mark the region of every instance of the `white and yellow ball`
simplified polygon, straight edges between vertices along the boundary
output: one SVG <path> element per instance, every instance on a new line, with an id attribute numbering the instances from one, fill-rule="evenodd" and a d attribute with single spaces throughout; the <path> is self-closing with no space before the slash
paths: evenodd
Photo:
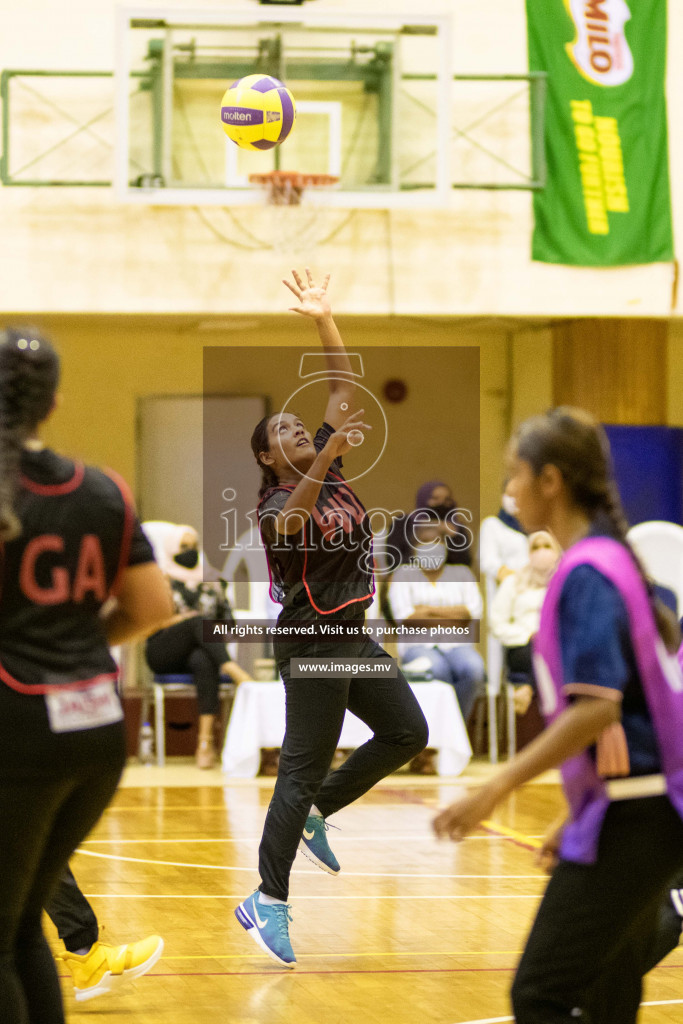
<path id="1" fill-rule="evenodd" d="M 282 82 L 271 76 L 255 73 L 233 83 L 224 93 L 221 104 L 221 123 L 227 136 L 239 146 L 246 149 L 264 150 L 273 148 L 285 140 L 293 127 L 296 115 L 295 101 L 291 93 Z"/>

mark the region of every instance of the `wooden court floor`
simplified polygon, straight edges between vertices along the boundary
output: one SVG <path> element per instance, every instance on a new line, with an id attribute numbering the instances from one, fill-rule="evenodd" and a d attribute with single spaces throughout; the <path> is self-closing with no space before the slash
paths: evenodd
<path id="1" fill-rule="evenodd" d="M 331 831 L 330 842 L 343 867 L 337 878 L 324 874 L 299 855 L 292 878 L 290 932 L 299 967 L 285 972 L 261 953 L 233 917 L 233 908 L 257 886 L 256 862 L 258 842 L 273 780 L 238 781 L 184 767 L 131 769 L 110 808 L 71 864 L 111 943 L 126 942 L 156 931 L 165 938 L 165 953 L 149 974 L 91 1002 L 75 1003 L 69 978 L 62 979 L 69 1024 L 209 1024 L 459 1024 L 511 1021 L 507 995 L 513 971 L 546 878 L 534 865 L 533 844 L 562 806 L 555 777 L 525 787 L 498 809 L 491 828 L 457 845 L 435 841 L 429 826 L 436 807 L 450 801 L 464 786 L 474 784 L 489 767 L 475 764 L 459 779 L 422 779 L 398 773 L 331 820 L 341 831 Z M 648 976 L 642 1024 L 683 1021 L 683 945 Z M 55 951 L 61 948 L 51 924 L 45 925 Z"/>

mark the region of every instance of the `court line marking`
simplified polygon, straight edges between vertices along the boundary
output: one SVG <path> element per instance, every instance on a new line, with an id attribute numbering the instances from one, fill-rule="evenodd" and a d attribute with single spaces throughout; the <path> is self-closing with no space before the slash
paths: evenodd
<path id="1" fill-rule="evenodd" d="M 500 1017 L 480 1019 L 461 1022 L 458 1024 L 503 1024 L 503 1022 L 510 1022 L 514 1021 L 514 1017 L 508 1016 Z M 683 999 L 675 999 L 671 1000 L 647 1001 L 640 1004 L 642 1007 L 653 1006 L 659 1006 L 683 1004 Z"/>
<path id="2" fill-rule="evenodd" d="M 214 838 L 199 837 L 189 838 L 164 838 L 96 839 L 87 840 L 81 845 L 130 845 L 150 843 L 167 844 L 250 843 L 259 843 L 262 837 L 260 833 L 252 836 L 222 837 Z M 334 836 L 335 845 L 340 842 L 360 842 L 365 844 L 369 842 L 427 842 L 431 844 L 438 844 L 439 840 L 433 835 L 423 832 L 404 835 L 358 835 Z M 498 833 L 485 836 L 466 836 L 467 840 L 478 839 L 522 838 L 526 841 L 532 842 L 534 837 L 523 837 L 521 833 L 505 834 L 502 830 Z M 498 829 L 500 826 L 491 826 L 491 830 Z M 513 829 L 507 832 L 512 833 Z"/>
<path id="3" fill-rule="evenodd" d="M 501 1017 L 481 1019 L 462 1022 L 462 1024 L 502 1024 L 502 1022 L 509 1022 L 514 1021 L 514 1017 L 506 1016 L 505 1017 Z"/>
<path id="4" fill-rule="evenodd" d="M 306 975 L 328 975 L 332 976 L 347 975 L 399 974 L 434 973 L 509 973 L 514 972 L 515 967 L 479 968 L 456 968 L 407 968 L 347 969 L 295 970 L 289 977 L 294 978 Z M 149 973 L 144 977 L 150 978 L 195 977 L 228 977 L 232 979 L 250 976 L 259 976 L 274 977 L 283 976 L 272 970 L 229 972 L 231 971 L 216 971 L 196 972 L 188 971 Z"/>
<path id="5" fill-rule="evenodd" d="M 168 866 L 221 871 L 247 872 L 254 873 L 256 869 L 252 866 L 238 866 L 201 864 L 132 857 L 84 849 L 80 846 L 75 852 L 85 856 L 109 860 L 158 866 Z M 343 877 L 401 878 L 416 879 L 451 879 L 462 877 L 454 874 L 417 873 L 361 872 L 345 871 Z M 291 874 L 298 874 L 310 877 L 318 874 L 315 870 L 309 869 L 304 870 L 293 868 Z M 536 876 L 526 876 L 545 880 L 543 874 Z"/>
<path id="6" fill-rule="evenodd" d="M 114 804 L 107 807 L 103 813 L 109 814 L 121 811 L 137 811 L 145 813 L 162 810 L 167 811 L 226 811 L 227 807 L 225 803 L 213 805 L 200 805 L 193 803 L 175 805 L 169 804 L 160 805 L 151 803 L 146 805 L 138 804 L 134 805 Z M 396 802 L 384 801 L 373 806 L 373 809 L 385 810 L 400 809 L 404 812 L 406 811 L 407 801 L 403 800 Z M 422 799 L 408 801 L 414 806 L 421 807 L 427 812 L 431 813 L 435 807 L 441 806 L 436 800 L 427 802 Z M 244 801 L 243 806 L 253 809 L 253 805 Z M 200 787 L 185 787 L 186 788 L 201 789 Z"/>
<path id="7" fill-rule="evenodd" d="M 165 805 L 161 807 L 155 804 L 145 805 L 111 805 L 105 809 L 102 816 L 120 812 L 140 812 L 146 814 L 162 811 L 167 812 L 183 812 L 226 811 L 226 804 L 198 806 L 195 802 L 184 805 Z M 421 807 L 428 812 L 427 820 L 431 820 L 433 809 L 442 807 L 441 803 L 435 801 L 428 803 L 423 800 L 411 801 L 415 807 Z M 390 811 L 394 808 L 406 812 L 406 801 L 396 803 L 383 803 L 377 807 L 373 807 L 373 810 Z M 479 839 L 500 838 L 500 836 L 472 835 L 466 839 Z M 532 836 L 531 838 L 543 839 L 543 836 Z"/>
<path id="8" fill-rule="evenodd" d="M 349 969 L 313 970 L 299 969 L 287 976 L 294 980 L 298 977 L 313 975 L 324 976 L 392 974 L 439 973 L 463 973 L 512 972 L 514 968 L 499 968 L 484 969 L 474 968 L 427 968 L 371 969 L 365 970 Z M 233 972 L 229 971 L 167 972 L 150 972 L 145 975 L 145 979 L 158 978 L 162 979 L 194 977 L 200 978 L 211 977 L 218 977 L 234 979 L 252 976 L 275 978 L 286 976 L 272 969 L 267 970 Z M 480 1024 L 480 1022 L 467 1022 L 467 1024 Z M 63 978 L 70 977 L 64 974 Z"/>
<path id="9" fill-rule="evenodd" d="M 502 824 L 493 822 L 488 820 L 483 820 L 480 824 L 480 828 L 497 837 L 501 836 L 512 841 L 512 842 L 525 848 L 534 850 L 542 848 L 543 842 Z"/>
<path id="10" fill-rule="evenodd" d="M 363 952 L 302 954 L 297 952 L 298 957 L 302 959 L 309 958 L 324 958 L 385 957 L 458 956 L 482 956 L 493 955 L 516 956 L 521 955 L 522 951 L 507 951 L 422 951 L 415 952 L 405 951 L 394 951 L 390 952 L 378 951 Z M 253 959 L 262 960 L 263 953 L 247 954 L 215 954 L 162 956 L 161 961 L 178 960 Z"/>
<path id="11" fill-rule="evenodd" d="M 296 894 L 295 898 L 296 902 L 308 900 L 393 900 L 397 902 L 428 900 L 521 900 L 525 899 L 538 900 L 542 899 L 542 893 L 531 894 L 499 895 L 480 894 L 452 895 L 444 897 L 443 893 L 432 895 L 379 895 L 370 896 L 366 893 L 354 895 L 304 895 Z M 244 892 L 237 894 L 135 894 L 88 893 L 87 898 L 114 899 L 134 899 L 233 900 L 242 901 L 244 897 Z"/>
<path id="12" fill-rule="evenodd" d="M 404 951 L 328 952 L 311 954 L 297 953 L 298 959 L 359 958 L 427 957 L 436 956 L 469 957 L 503 956 L 520 957 L 524 950 L 444 951 Z M 217 960 L 262 960 L 263 954 L 259 953 L 219 954 L 208 954 L 163 955 L 161 962 L 176 961 Z M 655 969 L 683 969 L 683 963 L 675 964 L 658 965 Z M 491 967 L 476 970 L 514 970 L 514 967 L 497 968 Z"/>
<path id="13" fill-rule="evenodd" d="M 347 975 L 399 974 L 432 973 L 513 973 L 516 967 L 468 968 L 403 968 L 393 969 L 389 968 L 367 969 L 296 970 L 289 977 L 294 978 L 307 975 L 330 975 L 334 976 Z M 233 979 L 249 976 L 259 976 L 274 977 L 283 976 L 270 970 L 230 972 L 226 971 L 196 972 L 188 971 L 148 973 L 146 978 L 201 977 L 228 977 Z M 672 1000 L 653 1003 L 641 1003 L 641 1006 L 656 1005 L 669 1005 L 683 1002 L 683 1000 Z M 463 1022 L 461 1024 L 487 1024 L 487 1020 Z M 494 1020 L 513 1021 L 512 1017 L 496 1018 Z"/>
<path id="14" fill-rule="evenodd" d="M 510 950 L 498 951 L 494 950 L 474 951 L 443 951 L 380 951 L 337 953 L 328 952 L 312 954 L 296 953 L 300 959 L 313 958 L 319 959 L 334 958 L 412 957 L 437 956 L 477 957 L 482 956 L 521 956 L 524 950 Z M 243 959 L 261 959 L 263 954 L 243 954 L 202 954 L 163 956 L 161 961 L 182 960 L 209 960 L 224 959 L 228 960 Z M 683 969 L 683 963 L 660 965 L 653 969 Z"/>
<path id="15" fill-rule="evenodd" d="M 145 975 L 145 980 L 155 978 L 164 979 L 194 977 L 199 978 L 218 977 L 236 979 L 253 976 L 270 978 L 287 977 L 294 978 L 313 975 L 327 975 L 331 976 L 350 975 L 435 973 L 480 973 L 479 969 L 457 968 L 433 969 L 400 969 L 396 970 L 386 969 L 354 970 L 313 970 L 299 969 L 286 976 L 273 970 L 244 970 L 237 972 L 226 971 L 170 972 L 150 972 Z M 492 970 L 502 972 L 512 971 L 513 968 L 500 968 Z M 61 974 L 60 978 L 69 979 L 71 975 Z M 466 1024 L 481 1024 L 481 1022 L 466 1022 Z M 503 1018 L 508 1021 L 513 1018 Z"/>

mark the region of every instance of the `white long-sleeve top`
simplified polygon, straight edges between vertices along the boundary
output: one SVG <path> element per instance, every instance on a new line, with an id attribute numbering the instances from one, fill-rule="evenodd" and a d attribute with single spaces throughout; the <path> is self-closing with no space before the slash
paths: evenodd
<path id="1" fill-rule="evenodd" d="M 541 587 L 530 587 L 519 590 L 517 575 L 509 575 L 502 581 L 494 597 L 489 610 L 488 622 L 489 628 L 504 647 L 520 647 L 526 645 L 539 628 L 540 615 L 547 588 Z"/>
<path id="2" fill-rule="evenodd" d="M 419 567 L 404 564 L 396 571 L 389 585 L 388 598 L 395 621 L 400 624 L 411 615 L 418 606 L 436 607 L 464 605 L 468 610 L 472 619 L 481 619 L 483 605 L 480 590 L 475 578 L 468 567 L 460 565 L 446 565 L 438 579 L 433 582 L 429 581 Z M 419 640 L 397 643 L 399 655 L 403 656 L 410 647 L 420 644 Z M 458 643 L 439 643 L 438 647 L 444 651 L 462 645 Z"/>
<path id="3" fill-rule="evenodd" d="M 479 541 L 479 557 L 481 573 L 496 579 L 499 569 L 504 565 L 513 570 L 517 570 L 528 564 L 529 557 L 528 548 L 528 536 L 508 526 L 497 516 L 488 516 L 481 522 Z"/>

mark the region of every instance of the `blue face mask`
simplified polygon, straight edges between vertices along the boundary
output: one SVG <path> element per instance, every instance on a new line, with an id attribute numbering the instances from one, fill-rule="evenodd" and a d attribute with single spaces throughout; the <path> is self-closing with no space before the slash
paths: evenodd
<path id="1" fill-rule="evenodd" d="M 180 552 L 174 556 L 174 562 L 183 567 L 189 569 L 193 569 L 198 565 L 199 555 L 197 548 L 190 548 Z"/>

